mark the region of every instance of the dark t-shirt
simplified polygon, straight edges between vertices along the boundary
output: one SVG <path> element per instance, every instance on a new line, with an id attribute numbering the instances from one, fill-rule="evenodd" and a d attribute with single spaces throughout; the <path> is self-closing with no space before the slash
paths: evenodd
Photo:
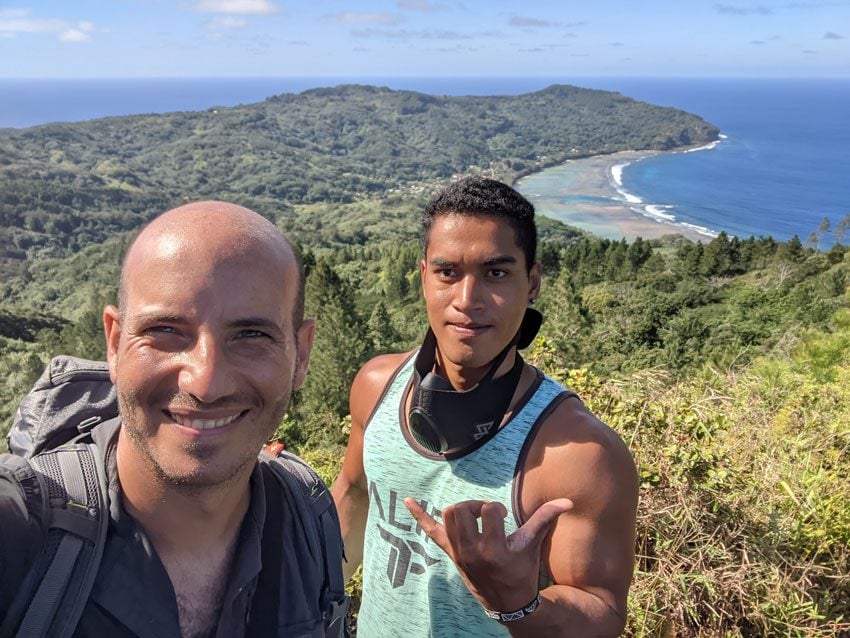
<path id="1" fill-rule="evenodd" d="M 251 501 L 242 524 L 215 636 L 231 638 L 249 635 L 248 626 L 255 627 L 258 620 L 253 614 L 264 614 L 262 635 L 313 637 L 325 635 L 320 602 L 322 579 L 312 564 L 304 527 L 292 516 L 297 507 L 266 465 L 257 463 L 250 481 Z M 114 442 L 107 446 L 105 464 L 110 483 L 109 496 L 110 517 L 106 544 L 95 583 L 74 637 L 180 638 L 177 602 L 170 579 L 151 542 L 139 524 L 123 507 L 115 463 Z M 44 523 L 27 514 L 26 499 L 33 497 L 18 477 L 3 469 L 4 463 L 0 456 L 0 584 L 0 619 L 5 612 L 45 538 Z M 263 532 L 271 527 L 279 531 L 279 545 L 263 576 Z M 276 619 L 268 617 L 268 609 L 253 609 L 252 600 L 269 600 L 271 596 L 277 602 Z M 267 500 L 274 498 L 283 506 L 267 507 Z M 267 514 L 272 509 L 280 520 L 272 522 Z"/>

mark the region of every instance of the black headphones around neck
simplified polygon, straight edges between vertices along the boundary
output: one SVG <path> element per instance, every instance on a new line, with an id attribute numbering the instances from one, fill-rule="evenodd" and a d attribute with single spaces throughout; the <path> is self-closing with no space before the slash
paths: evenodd
<path id="1" fill-rule="evenodd" d="M 408 427 L 415 441 L 428 452 L 445 456 L 454 456 L 492 436 L 498 431 L 521 377 L 524 361 L 517 352 L 515 364 L 508 373 L 498 378 L 493 377 L 513 347 L 523 349 L 530 345 L 540 328 L 543 318 L 538 311 L 528 307 L 518 333 L 492 361 L 488 371 L 478 384 L 466 391 L 456 391 L 448 381 L 434 372 L 438 344 L 433 331 L 429 328 L 414 364 L 413 394 L 408 415 Z"/>

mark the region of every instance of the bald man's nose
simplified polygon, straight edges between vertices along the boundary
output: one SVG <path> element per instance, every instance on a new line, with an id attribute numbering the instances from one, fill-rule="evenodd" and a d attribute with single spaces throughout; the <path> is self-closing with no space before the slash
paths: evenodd
<path id="1" fill-rule="evenodd" d="M 212 336 L 208 335 L 200 335 L 196 341 L 193 348 L 185 353 L 185 360 L 179 375 L 178 384 L 181 391 L 194 397 L 199 401 L 205 403 L 211 403 L 233 393 L 234 389 L 232 373 L 225 354 Z"/>

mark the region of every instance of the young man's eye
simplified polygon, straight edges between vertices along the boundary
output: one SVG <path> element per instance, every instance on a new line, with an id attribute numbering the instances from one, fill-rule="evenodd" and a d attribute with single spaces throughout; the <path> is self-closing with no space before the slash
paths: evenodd
<path id="1" fill-rule="evenodd" d="M 505 277 L 509 274 L 508 271 L 501 269 L 492 269 L 490 272 L 490 276 L 496 279 L 499 279 Z"/>

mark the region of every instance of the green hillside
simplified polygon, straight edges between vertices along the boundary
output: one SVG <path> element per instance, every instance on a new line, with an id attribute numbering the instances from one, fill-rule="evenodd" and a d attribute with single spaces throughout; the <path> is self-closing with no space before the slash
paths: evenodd
<path id="1" fill-rule="evenodd" d="M 62 256 L 139 225 L 152 215 L 188 199 L 219 198 L 248 205 L 273 218 L 308 242 L 360 243 L 385 236 L 369 216 L 353 222 L 350 214 L 339 215 L 336 205 L 364 201 L 392 216 L 396 204 L 382 200 L 399 193 L 404 201 L 415 200 L 456 172 L 488 172 L 506 179 L 569 158 L 628 149 L 668 149 L 717 139 L 718 130 L 697 117 L 674 109 L 649 105 L 614 93 L 556 85 L 533 94 L 491 97 L 440 97 L 376 87 L 351 85 L 276 96 L 258 104 L 196 112 L 109 118 L 78 123 L 46 125 L 18 131 L 0 129 L 0 225 L 5 235 L 0 254 L 0 273 L 19 274 L 24 260 L 45 256 Z"/>

